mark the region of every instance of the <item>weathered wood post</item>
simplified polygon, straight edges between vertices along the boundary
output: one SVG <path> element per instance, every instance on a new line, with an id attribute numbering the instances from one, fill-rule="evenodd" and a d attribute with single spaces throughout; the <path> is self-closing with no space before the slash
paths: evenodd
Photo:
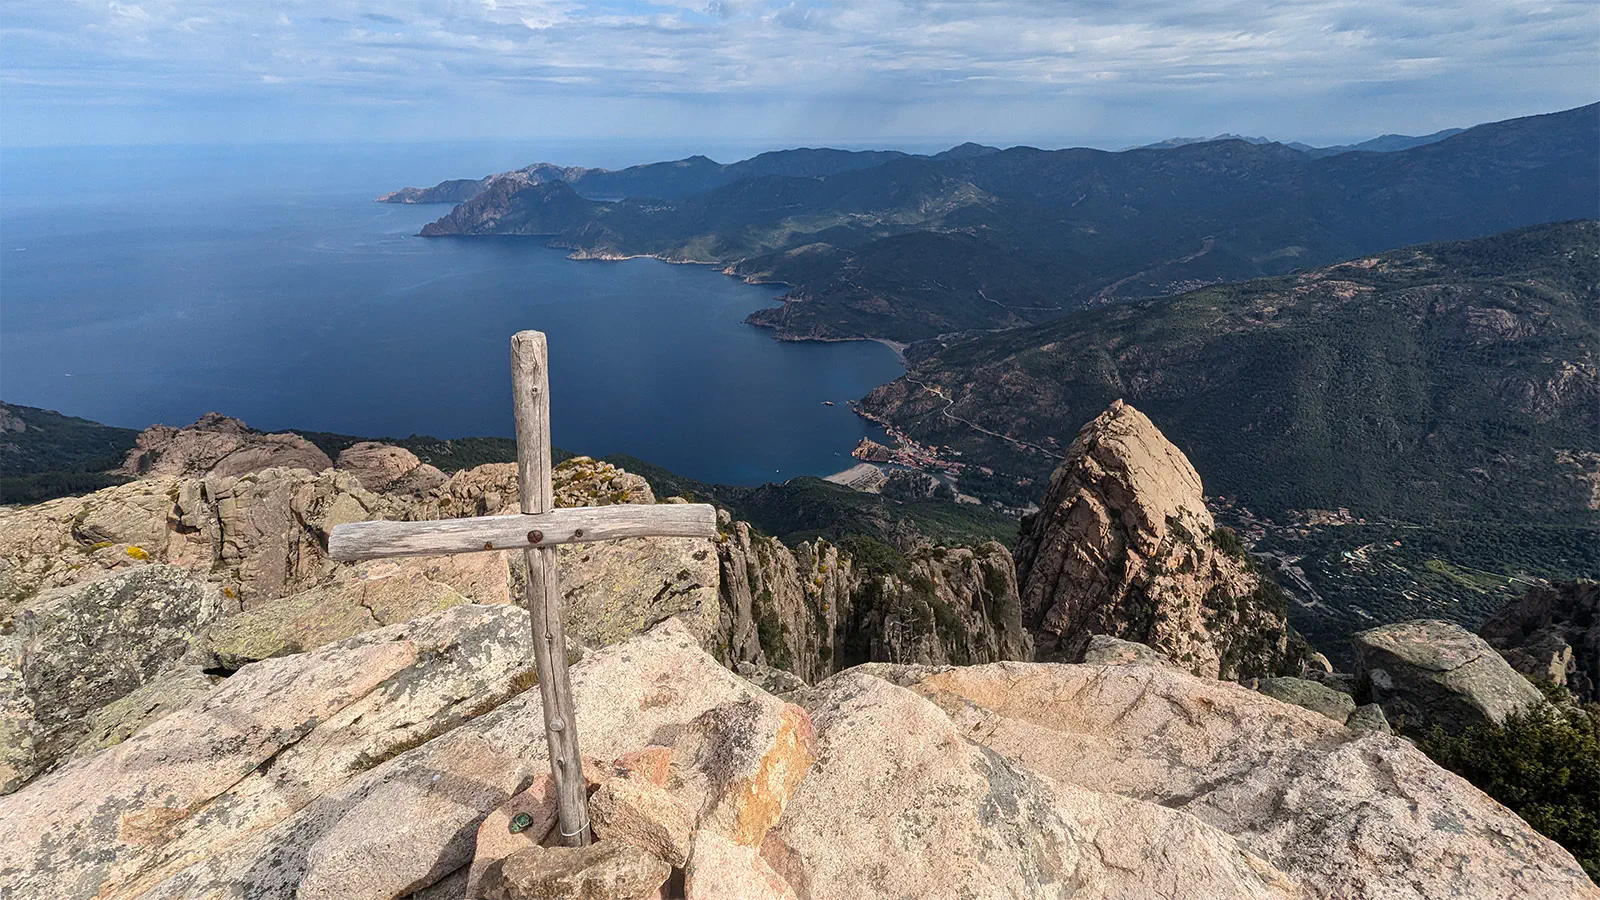
<path id="1" fill-rule="evenodd" d="M 534 646 L 561 838 L 569 846 L 586 846 L 591 840 L 587 811 L 587 790 L 582 768 L 574 708 L 569 679 L 557 572 L 556 547 L 543 544 L 542 535 L 528 537 L 530 548 L 523 551 L 527 569 L 526 604 L 532 623 Z M 512 336 L 511 349 L 520 504 L 522 514 L 543 514 L 553 509 L 551 449 L 549 421 L 548 350 L 544 333 L 524 330 Z"/>
<path id="2" fill-rule="evenodd" d="M 529 612 L 561 839 L 570 846 L 590 844 L 586 783 L 583 776 L 572 694 L 568 676 L 557 569 L 556 545 L 644 537 L 714 538 L 718 532 L 715 507 L 704 504 L 631 505 L 553 509 L 547 346 L 544 333 L 526 330 L 513 336 L 511 348 L 521 515 L 498 515 L 472 518 L 407 522 L 379 520 L 336 525 L 329 536 L 329 556 L 340 561 L 521 550 L 528 566 L 526 607 Z"/>

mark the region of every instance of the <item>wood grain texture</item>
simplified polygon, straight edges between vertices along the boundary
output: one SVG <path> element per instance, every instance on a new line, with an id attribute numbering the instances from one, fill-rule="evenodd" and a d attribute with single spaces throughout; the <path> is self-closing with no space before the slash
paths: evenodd
<path id="1" fill-rule="evenodd" d="M 563 508 L 542 513 L 412 522 L 373 521 L 336 525 L 329 538 L 329 556 L 339 560 L 445 555 L 473 552 L 520 550 L 564 544 L 650 536 L 712 538 L 717 534 L 715 507 L 704 504 L 627 505 Z M 536 531 L 540 540 L 531 543 L 529 536 Z"/>
<path id="2" fill-rule="evenodd" d="M 550 510 L 553 506 L 548 370 L 546 335 L 537 331 L 522 331 L 513 336 L 511 343 L 515 429 L 521 512 L 538 513 Z"/>
<path id="3" fill-rule="evenodd" d="M 527 569 L 526 606 L 530 616 L 561 843 L 579 848 L 593 841 L 588 814 L 587 785 L 583 775 L 576 718 L 569 680 L 555 547 L 527 539 L 538 535 L 524 534 L 524 556 Z M 523 515 L 539 516 L 551 512 L 553 501 L 547 347 L 545 334 L 525 330 L 514 335 L 511 344 L 514 416 L 517 441 L 520 506 Z"/>

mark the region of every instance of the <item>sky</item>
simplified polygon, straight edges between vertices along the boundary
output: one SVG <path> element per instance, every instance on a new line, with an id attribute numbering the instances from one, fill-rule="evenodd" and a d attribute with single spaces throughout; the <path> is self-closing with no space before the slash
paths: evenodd
<path id="1" fill-rule="evenodd" d="M 1394 132 L 1415 134 L 1582 105 L 1600 99 L 1600 5 L 1590 0 L 928 0 L 710 0 L 706 2 L 571 2 L 560 0 L 5 0 L 0 5 L 0 146 L 549 139 L 727 144 L 918 147 L 965 141 L 1116 148 L 1166 137 L 1238 133 L 1329 145 Z"/>

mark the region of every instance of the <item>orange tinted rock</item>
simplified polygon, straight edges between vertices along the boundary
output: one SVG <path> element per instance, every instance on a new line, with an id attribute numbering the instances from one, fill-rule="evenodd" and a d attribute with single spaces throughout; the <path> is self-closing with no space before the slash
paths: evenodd
<path id="1" fill-rule="evenodd" d="M 693 721 L 680 738 L 673 757 L 674 782 L 700 801 L 699 827 L 712 827 L 740 844 L 757 847 L 781 816 L 786 804 L 815 758 L 815 735 L 809 715 L 802 709 L 764 694 L 710 710 Z"/>
<path id="2" fill-rule="evenodd" d="M 794 900 L 796 894 L 790 885 L 769 866 L 755 849 L 734 842 L 710 829 L 695 833 L 693 849 L 686 871 L 685 884 L 687 900 Z"/>
<path id="3" fill-rule="evenodd" d="M 661 786 L 639 776 L 610 778 L 592 797 L 590 808 L 596 836 L 602 840 L 624 840 L 677 867 L 683 867 L 688 859 L 694 824 L 692 813 L 683 803 Z"/>
<path id="4" fill-rule="evenodd" d="M 673 754 L 671 747 L 653 746 L 637 751 L 631 752 L 617 758 L 613 765 L 614 772 L 620 775 L 634 773 L 656 785 L 663 786 L 667 784 Z"/>

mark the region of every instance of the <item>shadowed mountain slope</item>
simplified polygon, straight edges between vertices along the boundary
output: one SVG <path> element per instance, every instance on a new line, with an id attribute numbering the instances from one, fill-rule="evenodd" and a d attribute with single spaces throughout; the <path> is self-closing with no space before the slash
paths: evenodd
<path id="1" fill-rule="evenodd" d="M 540 236 L 580 257 L 613 258 L 640 255 L 720 264 L 748 280 L 787 283 L 785 305 L 750 317 L 788 339 L 872 337 L 915 340 L 961 330 L 1001 328 L 1051 319 L 1075 309 L 1130 297 L 1176 293 L 1209 283 L 1276 274 L 1417 242 L 1467 238 L 1554 220 L 1600 216 L 1600 103 L 1568 111 L 1481 125 L 1434 143 L 1392 153 L 1345 153 L 1317 160 L 1283 145 L 1226 141 L 1116 153 L 1085 149 L 1050 151 L 1021 147 L 977 155 L 897 158 L 869 167 L 804 178 L 773 170 L 674 200 L 640 199 L 596 203 L 567 182 L 534 183 L 512 172 L 423 231 L 424 235 L 522 234 Z"/>
<path id="2" fill-rule="evenodd" d="M 1139 405 L 1206 472 L 1210 488 L 1270 514 L 1289 508 L 1348 506 L 1359 515 L 1596 524 L 1600 504 L 1600 222 L 1576 221 L 1529 228 L 1487 238 L 1406 248 L 1310 271 L 1084 311 L 1042 326 L 911 348 L 906 377 L 873 391 L 864 405 L 926 443 L 956 447 L 999 468 L 1030 474 L 1047 473 L 1054 460 L 974 430 L 963 419 L 1030 443 L 1064 447 L 1080 424 L 1117 397 Z"/>

